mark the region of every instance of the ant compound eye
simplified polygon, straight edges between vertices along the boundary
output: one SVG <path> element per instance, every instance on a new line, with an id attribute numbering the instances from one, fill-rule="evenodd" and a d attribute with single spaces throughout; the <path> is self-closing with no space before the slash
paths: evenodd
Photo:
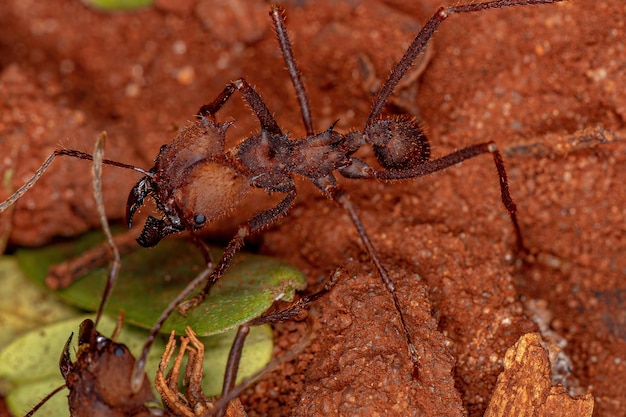
<path id="1" fill-rule="evenodd" d="M 201 225 L 205 223 L 206 221 L 206 219 L 205 215 L 201 214 L 196 214 L 194 217 L 194 221 L 197 225 Z"/>
<path id="2" fill-rule="evenodd" d="M 115 356 L 119 357 L 123 357 L 125 354 L 124 348 L 121 346 L 116 346 L 113 352 Z"/>

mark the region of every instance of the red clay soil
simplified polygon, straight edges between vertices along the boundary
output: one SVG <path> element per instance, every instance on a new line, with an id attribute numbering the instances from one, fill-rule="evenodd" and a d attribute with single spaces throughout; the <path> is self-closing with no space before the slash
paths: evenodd
<path id="1" fill-rule="evenodd" d="M 483 415 L 507 350 L 523 334 L 543 326 L 544 339 L 561 341 L 570 364 L 558 377 L 572 394 L 593 393 L 596 416 L 626 415 L 626 256 L 626 169 L 625 121 L 626 99 L 620 86 L 626 85 L 624 1 L 609 0 L 526 7 L 450 17 L 433 39 L 431 57 L 423 73 L 416 71 L 387 108 L 389 114 L 410 113 L 421 121 L 428 132 L 434 158 L 471 144 L 493 140 L 503 152 L 526 244 L 538 256 L 523 260 L 516 254 L 514 234 L 499 195 L 498 180 L 491 157 L 482 156 L 428 177 L 395 184 L 341 180 L 359 209 L 369 233 L 393 279 L 421 360 L 419 380 L 411 380 L 411 364 L 391 299 L 372 266 L 346 213 L 304 180 L 298 182 L 299 197 L 289 216 L 261 235 L 260 252 L 295 262 L 307 275 L 313 291 L 340 265 L 348 271 L 330 294 L 313 305 L 308 320 L 276 326 L 276 355 L 288 350 L 313 326 L 316 338 L 304 352 L 248 390 L 243 400 L 252 415 Z M 158 1 L 157 7 L 134 13 L 97 13 L 76 0 L 41 1 L 4 0 L 0 6 L 0 175 L 13 171 L 12 189 L 22 185 L 53 150 L 62 147 L 91 151 L 99 131 L 108 131 L 107 157 L 148 168 L 161 146 L 228 82 L 243 76 L 256 87 L 285 130 L 303 135 L 299 110 L 272 31 L 266 2 Z M 411 40 L 417 25 L 434 12 L 443 0 L 414 2 L 294 1 L 285 4 L 289 30 L 309 94 L 316 128 L 322 130 L 338 119 L 337 130 L 362 129 L 375 90 Z M 0 228 L 10 228 L 10 246 L 43 244 L 58 236 L 72 236 L 99 224 L 91 195 L 90 163 L 66 159 L 56 161 L 40 182 L 1 218 Z M 122 219 L 128 193 L 138 174 L 108 167 L 105 171 L 106 208 L 112 219 Z M 229 136 L 235 142 L 258 129 L 258 122 L 237 96 L 219 114 L 220 120 L 237 120 Z M 221 234 L 246 217 L 237 212 L 232 221 L 220 223 Z M 369 150 L 360 155 L 371 161 Z"/>

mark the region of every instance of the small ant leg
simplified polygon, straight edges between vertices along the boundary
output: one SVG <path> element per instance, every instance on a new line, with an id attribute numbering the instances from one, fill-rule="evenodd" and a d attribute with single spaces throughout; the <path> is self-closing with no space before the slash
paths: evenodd
<path id="1" fill-rule="evenodd" d="M 210 117 L 211 121 L 215 122 L 215 115 L 223 106 L 227 102 L 234 92 L 235 88 L 234 84 L 229 83 L 224 89 L 217 97 L 212 103 L 204 105 L 199 109 L 198 114 L 199 117 Z"/>
<path id="2" fill-rule="evenodd" d="M 311 331 L 299 341 L 297 345 L 292 348 L 282 356 L 273 360 L 262 369 L 253 375 L 246 378 L 238 385 L 226 396 L 221 397 L 213 403 L 214 407 L 202 416 L 205 417 L 215 415 L 216 411 L 226 408 L 230 402 L 239 396 L 254 383 L 266 374 L 273 371 L 283 364 L 296 358 L 310 343 L 313 337 L 313 332 Z"/>
<path id="3" fill-rule="evenodd" d="M 323 288 L 319 291 L 315 293 L 303 296 L 297 301 L 293 303 L 286 308 L 281 310 L 267 312 L 260 317 L 252 320 L 248 323 L 251 326 L 290 320 L 298 316 L 308 305 L 328 293 L 337 282 L 341 276 L 345 271 L 342 267 L 338 267 Z"/>
<path id="4" fill-rule="evenodd" d="M 282 135 L 280 128 L 272 115 L 257 92 L 248 84 L 246 80 L 242 78 L 228 84 L 212 103 L 204 105 L 198 110 L 198 117 L 206 117 L 210 118 L 212 122 L 215 122 L 215 115 L 225 104 L 236 90 L 240 91 L 246 101 L 251 107 L 259 119 L 263 128 L 273 134 Z"/>
<path id="5" fill-rule="evenodd" d="M 186 394 L 189 401 L 195 410 L 199 410 L 199 408 L 206 409 L 207 398 L 202 391 L 201 383 L 202 377 L 204 354 L 205 356 L 204 346 L 197 338 L 191 327 L 187 326 L 186 331 L 186 339 L 189 340 L 189 344 L 186 348 L 188 352 L 188 361 L 185 373 L 186 383 Z"/>
<path id="6" fill-rule="evenodd" d="M 82 152 L 74 150 L 55 150 L 46 160 L 36 172 L 28 181 L 6 200 L 0 204 L 0 212 L 2 212 L 13 204 L 37 182 L 53 161 L 58 156 L 67 156 L 87 160 L 93 160 L 92 155 Z M 148 176 L 152 176 L 152 173 L 135 166 L 122 163 L 106 159 L 103 159 L 102 163 L 104 164 L 132 170 Z"/>
<path id="7" fill-rule="evenodd" d="M 276 34 L 280 48 L 299 102 L 303 121 L 307 132 L 307 136 L 311 136 L 315 133 L 313 128 L 310 107 L 308 99 L 295 58 L 293 54 L 292 47 L 288 35 L 285 22 L 284 10 L 277 5 L 273 5 L 270 12 L 270 15 L 274 23 Z"/>
<path id="8" fill-rule="evenodd" d="M 116 325 L 114 329 L 110 338 L 111 340 L 115 342 L 118 338 L 123 328 L 125 317 L 125 312 L 121 309 L 116 321 Z"/>
<path id="9" fill-rule="evenodd" d="M 176 347 L 175 331 L 172 331 L 158 367 L 155 379 L 155 388 L 161 397 L 165 405 L 176 404 L 177 399 L 176 396 L 179 370 L 180 366 L 179 357 L 182 362 L 181 351 L 184 355 L 184 349 L 181 348 L 170 373 L 170 377 L 166 381 L 165 372 L 167 367 L 172 357 Z M 177 385 L 173 384 L 174 380 Z M 164 387 L 168 387 L 167 391 Z"/>
<path id="10" fill-rule="evenodd" d="M 235 86 L 242 94 L 247 102 L 255 113 L 260 122 L 262 129 L 273 135 L 282 136 L 283 134 L 275 119 L 259 95 L 252 86 L 249 85 L 245 79 L 241 78 L 233 82 Z"/>
<path id="11" fill-rule="evenodd" d="M 423 51 L 426 45 L 441 23 L 445 20 L 452 14 L 475 12 L 489 9 L 528 5 L 535 4 L 548 4 L 563 1 L 561 0 L 497 0 L 491 2 L 442 7 L 435 13 L 421 29 L 403 56 L 393 69 L 389 77 L 380 91 L 372 107 L 366 123 L 366 127 L 371 126 L 375 121 L 379 119 L 383 109 L 397 85 L 413 64 L 418 55 Z"/>
<path id="12" fill-rule="evenodd" d="M 242 78 L 228 84 L 225 88 L 212 103 L 201 107 L 199 111 L 199 116 L 204 117 L 208 117 L 214 120 L 214 116 L 228 100 L 232 95 L 235 89 L 239 90 L 256 115 L 260 122 L 262 129 L 273 135 L 282 136 L 283 134 L 277 122 L 257 92 L 249 85 L 245 79 Z"/>

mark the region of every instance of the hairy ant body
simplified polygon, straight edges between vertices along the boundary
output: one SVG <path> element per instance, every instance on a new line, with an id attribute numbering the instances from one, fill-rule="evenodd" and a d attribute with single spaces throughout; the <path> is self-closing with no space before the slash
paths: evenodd
<path id="1" fill-rule="evenodd" d="M 180 306 L 183 312 L 201 303 L 229 265 L 234 254 L 242 247 L 247 236 L 271 225 L 288 212 L 296 197 L 294 174 L 306 177 L 328 197 L 346 210 L 394 303 L 413 364 L 413 376 L 417 378 L 419 358 L 392 282 L 349 196 L 337 185 L 335 174 L 351 179 L 370 179 L 382 181 L 407 180 L 437 172 L 482 154 L 492 154 L 498 172 L 502 201 L 511 218 L 518 249 L 525 250 L 516 215 L 516 206 L 509 192 L 507 176 L 501 155 L 493 141 L 475 144 L 431 161 L 428 140 L 419 126 L 409 118 L 381 118 L 381 114 L 392 93 L 441 23 L 452 14 L 475 12 L 491 9 L 536 4 L 556 3 L 563 0 L 496 0 L 488 2 L 442 7 L 425 24 L 394 68 L 376 98 L 362 130 L 344 134 L 334 131 L 333 125 L 318 134 L 314 129 L 308 100 L 292 50 L 281 9 L 274 5 L 270 12 L 284 60 L 297 95 L 306 132 L 306 137 L 292 138 L 283 131 L 257 92 L 243 78 L 228 84 L 212 103 L 200 107 L 197 121 L 183 130 L 170 144 L 162 146 L 153 166 L 149 171 L 106 160 L 106 164 L 130 168 L 143 173 L 143 177 L 130 192 L 126 210 L 128 226 L 132 226 L 134 214 L 144 203 L 145 198 L 151 196 L 163 214 L 162 218 L 148 217 L 138 241 L 143 247 L 153 246 L 168 235 L 183 231 L 196 231 L 230 212 L 251 187 L 263 189 L 270 193 L 284 193 L 284 198 L 275 206 L 257 214 L 241 226 L 226 248 L 198 295 Z M 224 146 L 226 131 L 231 123 L 218 123 L 216 114 L 235 92 L 239 91 L 260 122 L 260 133 L 245 139 L 236 147 L 226 150 Z M 57 155 L 66 155 L 83 159 L 91 159 L 91 155 L 73 151 L 57 151 L 45 163 L 32 180 L 0 207 L 2 211 L 31 186 Z M 382 169 L 376 169 L 352 154 L 364 145 L 371 145 Z M 154 327 L 155 333 L 173 309 L 170 309 Z"/>

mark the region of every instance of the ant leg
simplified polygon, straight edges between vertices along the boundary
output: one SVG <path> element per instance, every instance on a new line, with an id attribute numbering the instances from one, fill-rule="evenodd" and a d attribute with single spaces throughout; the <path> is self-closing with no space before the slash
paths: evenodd
<path id="1" fill-rule="evenodd" d="M 405 337 L 413 367 L 413 379 L 417 380 L 419 373 L 419 356 L 412 340 L 412 337 L 403 313 L 395 290 L 395 286 L 389 277 L 386 269 L 383 264 L 377 251 L 371 242 L 366 232 L 363 224 L 352 202 L 347 194 L 334 190 L 332 193 L 333 199 L 339 203 L 348 213 L 359 234 L 360 237 L 385 286 L 391 295 L 395 308 L 398 314 Z"/>
<path id="2" fill-rule="evenodd" d="M 274 207 L 257 214 L 244 225 L 239 227 L 238 232 L 229 242 L 223 254 L 204 287 L 197 296 L 181 304 L 179 310 L 183 314 L 190 309 L 196 306 L 206 299 L 211 288 L 223 274 L 228 267 L 234 255 L 240 250 L 244 243 L 244 239 L 251 234 L 260 230 L 270 225 L 286 214 L 295 199 L 296 195 L 295 189 L 290 189 L 287 193 L 286 197 L 282 200 Z"/>
<path id="3" fill-rule="evenodd" d="M 419 177 L 443 170 L 451 166 L 456 165 L 465 160 L 487 153 L 492 153 L 498 174 L 502 202 L 508 212 L 515 232 L 518 250 L 522 252 L 527 252 L 516 215 L 517 207 L 510 194 L 507 174 L 502 157 L 494 142 L 487 142 L 469 146 L 437 159 L 426 161 L 415 167 L 406 170 L 396 171 L 379 171 L 373 170 L 373 174 L 375 178 L 385 181 L 407 179 Z"/>
<path id="4" fill-rule="evenodd" d="M 199 109 L 198 114 L 199 117 L 206 117 L 210 118 L 215 123 L 215 115 L 223 106 L 229 99 L 232 95 L 235 90 L 235 86 L 230 82 L 224 89 L 216 98 L 212 103 L 204 105 Z"/>
<path id="5" fill-rule="evenodd" d="M 433 35 L 441 23 L 445 20 L 452 14 L 475 12 L 490 9 L 529 5 L 554 3 L 564 1 L 562 0 L 497 0 L 489 2 L 442 7 L 434 14 L 422 28 L 406 51 L 403 56 L 393 69 L 388 79 L 380 91 L 372 107 L 366 123 L 366 127 L 371 126 L 380 116 L 385 105 L 399 82 L 410 68 L 419 54 L 423 51 L 427 43 Z"/>
<path id="6" fill-rule="evenodd" d="M 167 379 L 165 376 L 165 372 L 176 348 L 175 331 L 172 331 L 164 352 L 161 357 L 155 378 L 155 388 L 161 397 L 164 404 L 165 404 L 172 408 L 176 405 L 178 400 L 177 395 L 178 391 L 177 387 L 179 370 L 182 359 L 180 352 L 184 353 L 184 349 L 181 348 Z"/>
<path id="7" fill-rule="evenodd" d="M 283 134 L 275 119 L 263 101 L 259 94 L 255 91 L 253 87 L 249 85 L 245 79 L 241 78 L 233 82 L 234 86 L 239 90 L 248 104 L 249 104 L 259 120 L 262 128 L 272 135 L 278 136 L 282 136 Z"/>
<path id="8" fill-rule="evenodd" d="M 269 323 L 273 323 L 290 320 L 298 316 L 308 305 L 328 293 L 337 282 L 341 276 L 345 272 L 342 267 L 338 267 L 323 288 L 317 292 L 312 294 L 302 296 L 299 300 L 293 303 L 284 309 L 276 311 L 265 312 L 262 316 L 252 320 L 247 323 L 251 326 L 259 325 Z"/>
<path id="9" fill-rule="evenodd" d="M 277 5 L 273 5 L 270 12 L 270 15 L 273 21 L 280 48 L 299 102 L 302 117 L 308 137 L 314 135 L 310 107 L 308 99 L 295 58 L 293 54 L 292 47 L 288 35 L 285 23 L 284 10 Z"/>
<path id="10" fill-rule="evenodd" d="M 28 181 L 6 200 L 0 204 L 0 212 L 2 212 L 17 201 L 20 198 L 37 182 L 53 161 L 58 156 L 67 156 L 87 160 L 93 160 L 92 155 L 75 150 L 70 150 L 63 149 L 59 150 L 55 150 L 46 160 L 36 172 Z M 103 159 L 102 163 L 104 164 L 132 170 L 151 177 L 153 174 L 138 167 L 106 159 Z"/>
<path id="11" fill-rule="evenodd" d="M 62 385 L 56 388 L 42 399 L 39 403 L 34 406 L 24 417 L 30 417 L 34 415 L 43 405 L 55 395 L 63 389 L 67 387 L 66 386 L 65 384 Z"/>
<path id="12" fill-rule="evenodd" d="M 173 299 L 165 310 L 161 314 L 153 326 L 142 349 L 141 354 L 135 363 L 131 376 L 131 390 L 135 393 L 139 392 L 143 383 L 143 377 L 149 351 L 159 332 L 164 323 L 176 309 L 181 302 L 187 297 L 203 282 L 207 280 L 211 274 L 211 269 L 206 268 L 201 272 Z"/>
<path id="13" fill-rule="evenodd" d="M 419 356 L 416 349 L 399 301 L 396 293 L 395 286 L 382 262 L 380 256 L 371 241 L 360 218 L 356 209 L 350 199 L 349 195 L 338 189 L 332 176 L 330 176 L 315 180 L 314 182 L 328 197 L 342 206 L 348 213 L 382 281 L 392 298 L 395 308 L 400 319 L 401 326 L 405 337 L 413 367 L 413 378 L 418 380 L 419 362 Z"/>
<path id="14" fill-rule="evenodd" d="M 191 328 L 187 325 L 186 334 L 189 344 L 186 348 L 188 355 L 188 361 L 186 369 L 184 379 L 186 387 L 186 396 L 190 406 L 198 415 L 209 407 L 206 406 L 211 403 L 203 393 L 201 383 L 202 379 L 204 355 L 205 355 L 204 345 L 200 342 Z"/>
<path id="15" fill-rule="evenodd" d="M 199 109 L 199 117 L 208 117 L 214 120 L 214 116 L 228 100 L 236 89 L 240 91 L 246 101 L 255 113 L 261 124 L 262 129 L 273 135 L 282 136 L 283 134 L 278 124 L 258 93 L 249 85 L 245 79 L 242 78 L 228 84 L 225 88 L 211 104 L 204 105 Z"/>
<path id="16" fill-rule="evenodd" d="M 230 349 L 226 366 L 221 396 L 226 397 L 234 388 L 245 341 L 250 331 L 250 324 L 242 324 L 238 329 Z M 217 409 L 215 415 L 218 417 L 222 417 L 225 415 L 227 408 L 225 407 L 218 410 Z"/>
<path id="17" fill-rule="evenodd" d="M 423 176 L 446 169 L 468 159 L 487 153 L 492 153 L 498 174 L 502 201 L 509 214 L 515 232 L 518 251 L 524 253 L 528 251 L 525 247 L 516 214 L 517 207 L 510 193 L 507 175 L 502 156 L 495 143 L 490 141 L 483 143 L 472 145 L 434 160 L 427 160 L 413 167 L 401 170 L 376 170 L 360 160 L 353 158 L 355 165 L 339 172 L 346 177 L 354 179 L 376 179 L 384 181 L 405 180 Z"/>
<path id="18" fill-rule="evenodd" d="M 274 359 L 262 369 L 253 375 L 246 378 L 230 392 L 227 396 L 223 396 L 213 403 L 214 407 L 215 408 L 204 415 L 214 415 L 213 410 L 220 410 L 228 407 L 229 403 L 240 395 L 254 383 L 266 374 L 273 371 L 283 364 L 294 359 L 300 353 L 309 345 L 313 337 L 313 332 L 311 329 L 298 343 L 281 357 Z"/>
<path id="19" fill-rule="evenodd" d="M 289 320 L 297 316 L 312 302 L 329 292 L 336 283 L 343 272 L 343 268 L 338 268 L 333 274 L 322 290 L 310 295 L 304 296 L 284 309 L 267 313 L 239 327 L 234 340 L 231 346 L 226 367 L 221 398 L 228 398 L 235 387 L 236 379 L 245 341 L 249 333 L 251 326 L 280 322 Z M 223 416 L 227 409 L 228 401 L 223 406 L 215 411 L 215 415 L 219 417 Z"/>

